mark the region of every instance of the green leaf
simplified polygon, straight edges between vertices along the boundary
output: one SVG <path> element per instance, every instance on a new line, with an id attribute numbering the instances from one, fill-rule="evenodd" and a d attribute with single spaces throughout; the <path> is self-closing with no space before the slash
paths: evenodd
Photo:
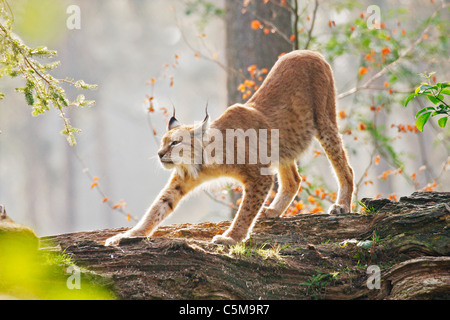
<path id="1" fill-rule="evenodd" d="M 33 105 L 34 103 L 34 97 L 32 92 L 27 90 L 25 93 L 25 98 L 28 105 Z"/>
<path id="2" fill-rule="evenodd" d="M 440 102 L 436 97 L 431 94 L 427 94 L 427 98 L 434 104 L 436 105 L 437 104 Z"/>
<path id="3" fill-rule="evenodd" d="M 444 128 L 446 125 L 448 118 L 449 117 L 443 117 L 439 119 L 438 122 L 438 123 L 441 128 Z"/>
<path id="4" fill-rule="evenodd" d="M 424 108 L 417 112 L 415 116 L 416 118 L 422 113 L 428 110 L 435 110 L 435 108 L 433 107 L 428 107 Z"/>
<path id="5" fill-rule="evenodd" d="M 416 126 L 418 130 L 422 132 L 424 126 L 428 120 L 431 114 L 431 112 L 427 112 L 419 116 L 416 121 Z"/>
<path id="6" fill-rule="evenodd" d="M 420 86 L 420 90 L 418 91 L 422 92 L 426 90 L 427 90 L 433 86 L 427 84 L 423 84 Z"/>
<path id="7" fill-rule="evenodd" d="M 450 95 L 450 89 L 449 88 L 445 88 L 441 90 L 442 95 L 443 94 Z"/>
<path id="8" fill-rule="evenodd" d="M 414 94 L 409 95 L 406 99 L 404 103 L 405 108 L 409 102 L 419 94 L 415 93 L 412 93 Z"/>

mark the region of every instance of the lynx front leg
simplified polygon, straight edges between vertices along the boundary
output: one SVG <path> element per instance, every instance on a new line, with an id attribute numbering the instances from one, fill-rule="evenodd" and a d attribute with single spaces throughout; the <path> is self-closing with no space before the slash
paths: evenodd
<path id="1" fill-rule="evenodd" d="M 269 207 L 264 207 L 260 214 L 260 217 L 274 218 L 280 216 L 289 206 L 297 194 L 300 187 L 301 179 L 300 175 L 299 175 L 296 163 L 285 165 L 280 165 L 278 175 L 279 186 L 275 198 Z"/>
<path id="2" fill-rule="evenodd" d="M 151 234 L 164 219 L 172 212 L 183 196 L 193 189 L 198 185 L 197 180 L 187 177 L 182 179 L 175 171 L 171 179 L 151 206 L 135 227 L 123 233 L 114 236 L 106 240 L 105 246 L 118 245 L 122 238 L 126 238 L 144 236 L 150 236 Z"/>
<path id="3" fill-rule="evenodd" d="M 212 242 L 217 244 L 232 245 L 244 240 L 250 232 L 256 216 L 260 210 L 272 186 L 273 182 L 272 176 L 262 176 L 256 181 L 252 181 L 244 186 L 243 200 L 239 209 L 230 227 L 224 234 L 215 236 L 212 241 Z"/>

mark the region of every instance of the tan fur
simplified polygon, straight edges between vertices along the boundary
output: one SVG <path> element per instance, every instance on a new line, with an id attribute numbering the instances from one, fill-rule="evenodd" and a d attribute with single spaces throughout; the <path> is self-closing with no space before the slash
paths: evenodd
<path id="1" fill-rule="evenodd" d="M 244 185 L 243 199 L 236 215 L 230 227 L 223 235 L 214 237 L 213 242 L 223 244 L 233 244 L 246 239 L 258 214 L 262 217 L 278 217 L 286 210 L 298 192 L 301 181 L 297 168 L 296 161 L 311 142 L 314 136 L 320 141 L 335 171 L 339 184 L 339 190 L 337 201 L 328 211 L 332 214 L 340 214 L 350 211 L 353 188 L 353 171 L 349 164 L 338 130 L 336 114 L 335 87 L 331 68 L 319 53 L 307 50 L 298 50 L 285 55 L 278 60 L 259 89 L 247 103 L 233 105 L 208 126 L 206 122 L 196 126 L 177 126 L 167 132 L 163 138 L 159 154 L 164 168 L 175 169 L 169 182 L 137 225 L 125 233 L 114 236 L 106 241 L 106 245 L 117 245 L 122 237 L 149 236 L 167 215 L 172 212 L 181 199 L 198 186 L 207 181 L 225 176 L 233 178 Z M 212 163 L 183 164 L 177 165 L 172 163 L 173 142 L 182 129 L 191 133 L 191 140 L 185 143 L 206 145 L 204 141 L 196 136 L 195 132 L 203 132 L 208 142 L 208 133 L 218 129 L 225 136 L 226 129 L 279 129 L 279 161 L 275 164 L 249 163 L 253 153 L 260 151 L 245 145 L 245 164 L 220 164 Z M 275 180 L 272 175 L 261 175 L 261 168 L 268 168 L 274 165 L 278 172 L 279 188 L 276 196 L 270 207 L 262 207 Z M 236 160 L 237 150 L 232 150 Z"/>

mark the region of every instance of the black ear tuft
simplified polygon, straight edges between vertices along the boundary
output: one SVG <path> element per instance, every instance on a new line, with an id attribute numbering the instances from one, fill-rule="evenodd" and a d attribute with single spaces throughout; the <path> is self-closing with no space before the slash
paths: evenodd
<path id="1" fill-rule="evenodd" d="M 177 127 L 181 125 L 179 121 L 173 116 L 172 116 L 169 121 L 168 124 L 168 130 L 170 130 Z"/>

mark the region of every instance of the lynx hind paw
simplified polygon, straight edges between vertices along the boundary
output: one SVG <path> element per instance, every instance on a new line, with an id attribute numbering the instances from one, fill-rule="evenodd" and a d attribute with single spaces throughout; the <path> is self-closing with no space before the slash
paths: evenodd
<path id="1" fill-rule="evenodd" d="M 329 214 L 334 215 L 341 215 L 349 213 L 349 211 L 345 206 L 338 204 L 333 204 L 330 208 L 328 212 Z"/>
<path id="2" fill-rule="evenodd" d="M 107 239 L 105 242 L 105 246 L 118 246 L 120 242 L 121 239 L 124 238 L 123 234 L 120 234 L 116 235 Z"/>
<path id="3" fill-rule="evenodd" d="M 262 218 L 276 218 L 280 216 L 280 213 L 276 210 L 269 207 L 263 207 L 259 215 Z"/>
<path id="4" fill-rule="evenodd" d="M 137 236 L 131 234 L 128 232 L 123 232 L 109 238 L 105 241 L 105 246 L 117 246 L 119 245 L 121 240 L 127 238 L 132 238 Z"/>
<path id="5" fill-rule="evenodd" d="M 212 243 L 216 244 L 225 245 L 229 246 L 237 244 L 237 241 L 233 239 L 230 237 L 225 236 L 221 235 L 217 235 L 212 239 Z"/>

